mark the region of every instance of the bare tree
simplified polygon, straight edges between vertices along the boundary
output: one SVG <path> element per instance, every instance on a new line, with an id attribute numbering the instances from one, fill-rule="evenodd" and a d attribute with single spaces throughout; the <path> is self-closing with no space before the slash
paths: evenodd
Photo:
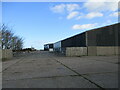
<path id="1" fill-rule="evenodd" d="M 0 27 L 2 34 L 2 39 L 1 37 L 2 45 L 2 49 L 9 49 L 18 50 L 23 48 L 23 39 L 21 37 L 15 36 L 11 29 L 8 28 L 8 25 L 7 27 L 4 23 L 1 28 Z"/>
<path id="2" fill-rule="evenodd" d="M 12 45 L 12 49 L 15 50 L 19 50 L 23 48 L 23 38 L 17 37 L 19 36 L 14 36 L 12 39 L 12 43 L 11 41 Z"/>
<path id="3" fill-rule="evenodd" d="M 3 24 L 2 27 L 2 48 L 5 49 L 10 49 L 11 48 L 10 43 L 13 36 L 13 34 L 9 29 L 8 27 Z"/>

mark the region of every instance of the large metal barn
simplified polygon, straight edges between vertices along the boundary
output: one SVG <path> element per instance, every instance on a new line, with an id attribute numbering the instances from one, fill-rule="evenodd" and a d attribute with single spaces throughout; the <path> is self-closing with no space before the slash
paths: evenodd
<path id="1" fill-rule="evenodd" d="M 106 55 L 110 53 L 108 52 L 113 52 L 110 54 L 118 54 L 118 47 L 120 44 L 120 39 L 118 39 L 120 34 L 120 31 L 118 25 L 119 27 L 120 23 L 116 23 L 118 24 L 115 24 L 98 28 L 84 32 L 68 38 L 57 42 L 55 43 L 54 44 L 54 50 L 55 52 L 59 52 L 64 54 L 68 56 L 72 56 L 87 55 L 102 55 L 106 54 Z M 72 55 L 67 55 L 70 54 Z M 104 54 L 101 54 L 102 53 Z"/>

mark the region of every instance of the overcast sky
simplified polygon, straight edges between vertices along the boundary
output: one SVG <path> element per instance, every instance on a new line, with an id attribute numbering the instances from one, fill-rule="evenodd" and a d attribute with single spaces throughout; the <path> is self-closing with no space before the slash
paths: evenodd
<path id="1" fill-rule="evenodd" d="M 120 13 L 118 13 L 118 3 L 114 2 L 75 2 L 77 3 L 71 2 L 64 3 L 66 2 L 31 2 L 3 2 L 2 7 L 3 11 L 2 12 L 3 16 L 2 14 L 3 23 L 5 23 L 12 27 L 15 34 L 23 37 L 24 39 L 24 47 L 30 47 L 32 46 L 38 49 L 42 49 L 44 44 L 49 43 L 53 43 L 66 38 L 91 29 L 100 27 L 113 24 L 118 22 L 118 16 Z"/>

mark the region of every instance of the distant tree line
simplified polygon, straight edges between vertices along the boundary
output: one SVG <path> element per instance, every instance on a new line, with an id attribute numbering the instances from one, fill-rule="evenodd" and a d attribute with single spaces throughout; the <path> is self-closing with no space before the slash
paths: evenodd
<path id="1" fill-rule="evenodd" d="M 23 38 L 15 35 L 14 34 L 12 31 L 7 25 L 3 24 L 0 28 L 0 32 L 2 36 L 0 39 L 2 40 L 0 40 L 2 44 L 1 47 L 2 49 L 6 49 L 19 50 L 23 48 Z"/>

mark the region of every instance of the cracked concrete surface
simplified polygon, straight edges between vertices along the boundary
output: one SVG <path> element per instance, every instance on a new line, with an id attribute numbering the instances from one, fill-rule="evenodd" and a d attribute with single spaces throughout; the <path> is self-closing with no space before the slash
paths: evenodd
<path id="1" fill-rule="evenodd" d="M 53 53 L 52 53 L 45 51 L 35 51 L 37 52 L 27 53 L 24 55 L 20 56 L 17 58 L 13 58 L 13 60 L 6 61 L 2 63 L 3 65 L 3 70 L 2 75 L 3 80 L 2 84 L 3 88 L 101 88 L 99 89 L 108 88 L 118 88 L 118 57 L 116 56 L 91 56 L 75 57 L 71 57 L 57 56 Z"/>

